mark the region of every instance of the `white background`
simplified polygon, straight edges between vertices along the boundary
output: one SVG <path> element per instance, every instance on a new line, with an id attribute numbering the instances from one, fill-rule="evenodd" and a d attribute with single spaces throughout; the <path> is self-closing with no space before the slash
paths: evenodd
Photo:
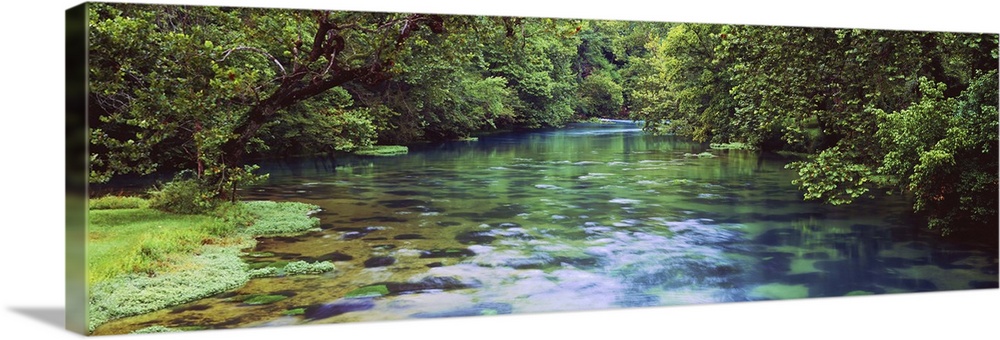
<path id="1" fill-rule="evenodd" d="M 775 339 L 893 338 L 942 339 L 995 338 L 1000 307 L 1000 290 L 988 290 L 697 306 L 628 309 L 624 310 L 350 324 L 243 330 L 191 332 L 180 335 L 149 335 L 148 339 L 213 339 L 221 336 L 245 339 L 297 338 L 308 339 L 531 339 L 730 338 Z M 0 42 L 0 95 L 3 100 L 0 109 L 0 165 L 3 199 L 0 241 L 3 263 L 1 270 L 0 338 L 70 339 L 79 336 L 63 330 L 60 316 L 64 307 L 64 132 L 64 10 L 79 3 L 71 1 L 14 0 L 0 12 L 3 38 Z M 910 1 L 902 5 L 872 1 L 688 1 L 682 4 L 653 4 L 637 0 L 577 1 L 514 0 L 490 1 L 394 1 L 372 0 L 330 1 L 237 1 L 233 0 L 151 1 L 157 3 L 218 4 L 248 6 L 514 15 L 727 23 L 768 24 L 1000 33 L 999 7 L 992 1 Z"/>

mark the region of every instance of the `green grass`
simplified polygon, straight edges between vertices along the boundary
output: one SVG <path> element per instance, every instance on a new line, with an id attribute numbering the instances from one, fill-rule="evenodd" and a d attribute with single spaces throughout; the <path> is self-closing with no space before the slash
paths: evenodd
<path id="1" fill-rule="evenodd" d="M 120 209 L 126 209 L 149 208 L 149 201 L 140 197 L 128 196 L 118 196 L 111 195 L 103 197 L 88 199 L 89 210 Z"/>
<path id="2" fill-rule="evenodd" d="M 175 214 L 145 207 L 125 209 L 91 209 L 88 214 L 87 247 L 87 281 L 89 289 L 88 327 L 91 332 L 102 323 L 118 318 L 147 313 L 242 287 L 252 277 L 268 276 L 263 271 L 276 271 L 277 267 L 253 272 L 241 258 L 241 250 L 254 247 L 254 236 L 298 233 L 314 229 L 319 223 L 318 219 L 307 215 L 319 208 L 313 205 L 291 202 L 242 202 L 235 204 L 222 204 L 214 210 L 203 214 Z M 280 272 L 285 275 L 322 273 L 334 269 L 331 262 L 309 263 L 288 263 Z M 262 300 L 250 304 L 267 302 Z"/>
<path id="3" fill-rule="evenodd" d="M 180 215 L 162 212 L 147 208 L 135 209 L 91 210 L 89 214 L 87 249 L 87 262 L 88 284 L 104 280 L 120 275 L 132 273 L 154 274 L 170 268 L 178 263 L 184 257 L 192 254 L 207 242 L 213 242 L 216 237 L 208 231 L 211 225 L 222 223 L 218 218 L 201 215 Z"/>
<path id="4" fill-rule="evenodd" d="M 235 289 L 244 285 L 249 279 L 245 263 L 240 260 L 238 250 L 241 246 L 207 246 L 202 248 L 200 254 L 190 257 L 172 270 L 151 275 L 145 274 L 125 274 L 94 283 L 89 289 L 88 318 L 88 328 L 91 332 L 102 323 L 119 318 L 147 313 Z"/>
<path id="5" fill-rule="evenodd" d="M 378 145 L 369 147 L 356 150 L 354 153 L 358 155 L 377 156 L 393 156 L 400 155 L 408 153 L 408 149 L 406 146 L 394 145 Z"/>

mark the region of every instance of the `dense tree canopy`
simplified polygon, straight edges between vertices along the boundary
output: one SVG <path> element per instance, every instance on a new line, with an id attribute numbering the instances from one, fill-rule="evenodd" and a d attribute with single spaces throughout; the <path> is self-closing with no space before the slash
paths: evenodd
<path id="1" fill-rule="evenodd" d="M 792 164 L 805 197 L 842 205 L 883 194 L 912 194 L 914 209 L 927 215 L 930 226 L 947 233 L 968 226 L 997 226 L 997 35 L 951 33 L 497 17 L 113 4 L 89 4 L 91 182 L 104 182 L 120 174 L 189 170 L 221 198 L 228 188 L 258 179 L 248 158 L 352 151 L 369 146 L 462 138 L 487 130 L 559 126 L 575 119 L 625 117 L 643 121 L 648 132 L 676 134 L 713 143 L 739 142 L 761 152 L 792 151 L 804 156 Z"/>

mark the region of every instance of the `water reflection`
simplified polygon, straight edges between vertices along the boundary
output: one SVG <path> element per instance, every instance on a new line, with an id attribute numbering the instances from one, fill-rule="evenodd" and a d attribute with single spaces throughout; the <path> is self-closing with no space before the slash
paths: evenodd
<path id="1" fill-rule="evenodd" d="M 288 298 L 253 311 L 208 299 L 191 304 L 209 307 L 172 314 L 158 313 L 111 322 L 106 328 L 132 329 L 153 323 L 168 326 L 191 326 L 191 313 L 198 313 L 197 326 L 215 328 L 556 311 L 998 287 L 996 245 L 949 244 L 920 229 L 906 202 L 896 198 L 840 207 L 803 202 L 781 157 L 734 150 L 709 150 L 703 145 L 668 136 L 650 136 L 629 125 L 576 125 L 568 129 L 481 137 L 479 141 L 413 147 L 406 157 L 314 159 L 262 165 L 272 175 L 269 184 L 247 193 L 248 198 L 302 201 L 321 205 L 321 230 L 302 237 L 263 239 L 254 251 L 274 256 L 252 258 L 255 264 L 303 259 L 334 261 L 339 269 L 331 274 L 254 280 L 238 294 L 291 292 Z M 685 157 L 707 151 L 715 157 Z"/>

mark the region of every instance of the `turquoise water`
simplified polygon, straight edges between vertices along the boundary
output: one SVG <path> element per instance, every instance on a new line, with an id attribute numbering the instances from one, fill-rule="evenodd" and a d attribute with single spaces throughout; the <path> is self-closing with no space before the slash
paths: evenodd
<path id="1" fill-rule="evenodd" d="M 293 200 L 320 205 L 321 230 L 303 236 L 262 239 L 254 250 L 274 256 L 247 258 L 250 263 L 303 260 L 333 260 L 338 270 L 322 275 L 256 279 L 235 294 L 278 294 L 290 297 L 270 305 L 249 307 L 225 301 L 226 296 L 211 297 L 174 309 L 117 321 L 119 327 L 139 328 L 153 324 L 218 328 L 560 311 L 986 288 L 997 288 L 997 243 L 946 242 L 921 227 L 904 198 L 890 197 L 837 207 L 805 201 L 791 181 L 795 174 L 783 167 L 790 159 L 738 150 L 719 150 L 671 136 L 650 136 L 631 124 L 577 124 L 563 129 L 485 136 L 473 141 L 411 147 L 409 155 L 384 158 L 307 159 L 262 164 L 272 177 L 267 184 L 245 193 L 247 199 Z"/>

